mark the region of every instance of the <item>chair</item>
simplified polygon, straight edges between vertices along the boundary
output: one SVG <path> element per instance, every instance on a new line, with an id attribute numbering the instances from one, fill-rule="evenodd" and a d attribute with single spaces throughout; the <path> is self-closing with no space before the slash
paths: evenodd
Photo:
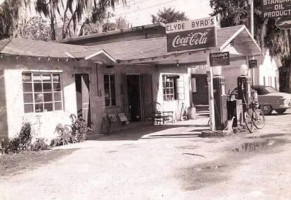
<path id="1" fill-rule="evenodd" d="M 153 123 L 156 124 L 163 124 L 166 122 L 164 121 L 169 121 L 171 120 L 173 124 L 173 116 L 174 112 L 172 111 L 164 111 L 164 110 L 161 104 L 157 102 L 154 102 L 153 105 Z"/>

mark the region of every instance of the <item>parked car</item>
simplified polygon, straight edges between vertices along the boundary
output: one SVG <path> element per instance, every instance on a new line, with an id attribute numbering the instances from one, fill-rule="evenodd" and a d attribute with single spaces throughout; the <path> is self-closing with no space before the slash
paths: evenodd
<path id="1" fill-rule="evenodd" d="M 266 115 L 271 114 L 274 109 L 278 114 L 283 114 L 287 109 L 291 107 L 291 94 L 279 92 L 277 90 L 270 86 L 253 85 L 252 88 L 253 90 L 257 91 L 258 97 L 258 101 L 261 109 L 264 113 Z M 236 95 L 235 96 L 235 98 L 238 98 L 238 91 L 236 87 L 230 94 Z"/>
<path id="2" fill-rule="evenodd" d="M 270 86 L 253 85 L 252 88 L 257 91 L 258 95 L 258 99 L 260 106 L 260 107 L 264 113 L 265 114 L 271 114 L 274 109 L 278 114 L 283 114 L 287 109 L 291 107 L 291 94 L 279 92 L 277 90 Z"/>

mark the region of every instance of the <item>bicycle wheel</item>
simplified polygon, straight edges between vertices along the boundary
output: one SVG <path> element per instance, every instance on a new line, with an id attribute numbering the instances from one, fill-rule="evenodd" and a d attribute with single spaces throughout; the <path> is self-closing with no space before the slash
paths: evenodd
<path id="1" fill-rule="evenodd" d="M 249 132 L 252 133 L 254 132 L 254 127 L 253 118 L 252 120 L 253 116 L 252 112 L 248 111 L 246 112 L 244 112 L 245 124 Z"/>
<path id="2" fill-rule="evenodd" d="M 254 126 L 258 129 L 262 129 L 264 127 L 265 123 L 265 119 L 263 111 L 259 109 L 257 109 L 257 111 L 256 109 L 254 113 L 253 111 L 253 118 Z"/>

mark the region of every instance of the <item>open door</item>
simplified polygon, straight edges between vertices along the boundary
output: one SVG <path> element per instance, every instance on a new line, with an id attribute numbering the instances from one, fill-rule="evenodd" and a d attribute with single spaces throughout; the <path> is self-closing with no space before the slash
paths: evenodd
<path id="1" fill-rule="evenodd" d="M 209 104 L 208 93 L 208 88 L 207 75 L 205 74 L 193 74 L 191 79 L 192 89 L 192 100 L 194 105 L 207 105 Z"/>
<path id="2" fill-rule="evenodd" d="M 141 121 L 141 113 L 140 90 L 140 76 L 138 75 L 127 75 L 127 91 L 128 101 L 129 117 L 130 121 Z"/>
<path id="3" fill-rule="evenodd" d="M 76 74 L 75 77 L 76 86 L 77 104 L 78 117 L 82 116 L 86 121 L 88 126 L 90 127 L 91 123 L 90 104 L 90 94 L 89 85 L 90 83 L 89 78 L 89 74 Z"/>
<path id="4" fill-rule="evenodd" d="M 143 74 L 141 77 L 141 88 L 142 88 L 141 92 L 142 110 L 142 120 L 144 120 L 148 117 L 151 117 L 153 112 L 153 102 L 152 85 L 152 75 L 150 74 Z"/>

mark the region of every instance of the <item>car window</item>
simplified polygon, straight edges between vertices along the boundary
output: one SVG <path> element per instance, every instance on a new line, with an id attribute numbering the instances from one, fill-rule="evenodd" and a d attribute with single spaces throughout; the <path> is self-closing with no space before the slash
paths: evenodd
<path id="1" fill-rule="evenodd" d="M 265 89 L 267 93 L 276 93 L 277 91 L 272 87 L 269 86 L 264 88 Z"/>

